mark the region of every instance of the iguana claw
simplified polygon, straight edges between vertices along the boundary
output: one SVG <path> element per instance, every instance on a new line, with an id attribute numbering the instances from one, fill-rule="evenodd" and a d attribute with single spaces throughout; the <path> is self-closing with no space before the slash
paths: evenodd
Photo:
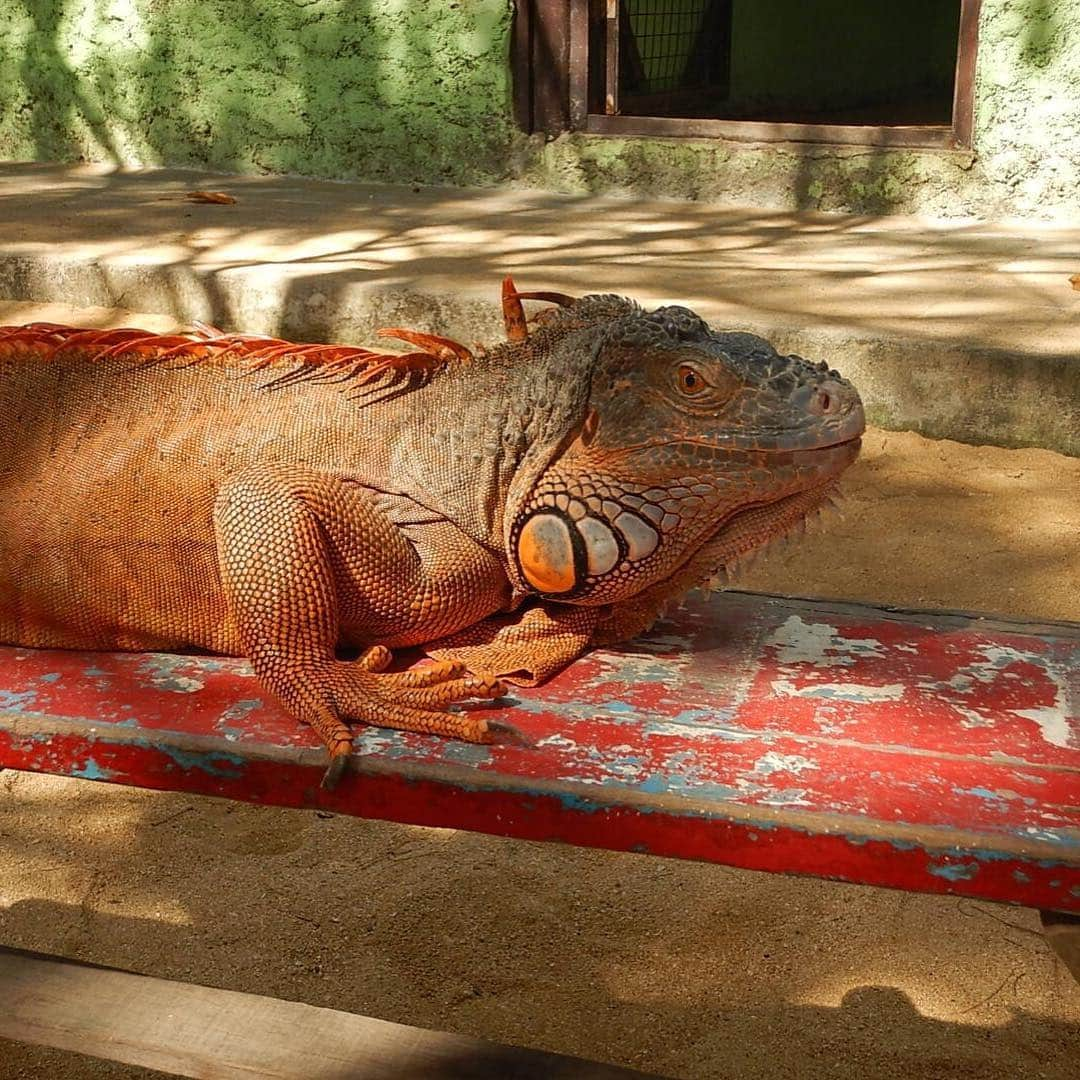
<path id="1" fill-rule="evenodd" d="M 334 791 L 342 777 L 348 769 L 351 754 L 347 753 L 332 754 L 320 784 L 321 789 L 328 791 Z"/>
<path id="2" fill-rule="evenodd" d="M 504 721 L 497 721 L 487 720 L 487 731 L 492 734 L 506 736 L 499 741 L 515 745 L 531 747 L 535 744 L 529 737 L 516 726 Z"/>

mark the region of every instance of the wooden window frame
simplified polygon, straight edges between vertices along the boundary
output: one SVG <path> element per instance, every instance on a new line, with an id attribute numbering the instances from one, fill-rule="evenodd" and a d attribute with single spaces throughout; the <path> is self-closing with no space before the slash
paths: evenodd
<path id="1" fill-rule="evenodd" d="M 518 123 L 526 132 L 542 132 L 553 136 L 570 131 L 601 135 L 706 138 L 760 142 L 805 142 L 842 145 L 945 149 L 971 149 L 973 136 L 974 86 L 981 0 L 961 0 L 957 57 L 951 125 L 927 126 L 901 125 L 840 125 L 613 115 L 618 102 L 598 100 L 595 74 L 590 87 L 590 0 L 517 0 L 512 43 L 515 115 Z M 615 82 L 617 58 L 608 53 L 608 70 L 604 72 L 604 90 Z M 617 8 L 617 0 L 606 0 L 609 28 Z"/>

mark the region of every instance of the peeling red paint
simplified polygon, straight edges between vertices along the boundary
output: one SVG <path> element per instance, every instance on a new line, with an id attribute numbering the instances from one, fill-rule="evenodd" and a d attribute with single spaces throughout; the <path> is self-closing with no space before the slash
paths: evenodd
<path id="1" fill-rule="evenodd" d="M 0 649 L 0 765 L 293 806 L 320 805 L 355 814 L 841 878 L 922 891 L 949 892 L 1080 912 L 1080 626 L 1007 624 L 950 614 L 895 613 L 869 607 L 730 594 L 701 601 L 627 650 L 592 653 L 539 691 L 521 692 L 519 704 L 494 711 L 522 728 L 535 745 L 480 747 L 378 729 L 362 729 L 357 741 L 359 776 L 349 776 L 332 795 L 317 789 L 321 763 L 317 740 L 265 698 L 245 662 L 219 658 L 88 654 Z"/>

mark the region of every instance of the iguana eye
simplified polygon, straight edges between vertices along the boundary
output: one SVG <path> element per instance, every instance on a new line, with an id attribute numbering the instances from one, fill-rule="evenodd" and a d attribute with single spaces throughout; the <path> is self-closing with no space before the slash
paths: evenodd
<path id="1" fill-rule="evenodd" d="M 704 378 L 695 368 L 688 364 L 683 364 L 678 367 L 677 380 L 679 387 L 685 394 L 693 396 L 704 390 L 707 384 Z"/>

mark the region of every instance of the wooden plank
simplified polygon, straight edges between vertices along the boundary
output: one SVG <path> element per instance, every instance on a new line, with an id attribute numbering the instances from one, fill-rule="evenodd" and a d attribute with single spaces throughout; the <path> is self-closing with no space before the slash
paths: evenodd
<path id="1" fill-rule="evenodd" d="M 533 130 L 557 134 L 567 129 L 569 122 L 569 77 L 570 9 L 574 0 L 531 0 L 533 115 Z"/>
<path id="2" fill-rule="evenodd" d="M 618 116 L 590 114 L 586 126 L 588 132 L 598 134 L 671 137 L 719 138 L 737 141 L 768 142 L 785 141 L 877 146 L 903 146 L 925 148 L 948 148 L 954 145 L 953 130 L 947 126 L 895 126 L 839 125 L 635 116 Z"/>
<path id="3" fill-rule="evenodd" d="M 730 592 L 692 602 L 672 621 L 625 649 L 591 652 L 543 688 L 519 692 L 491 715 L 522 728 L 531 745 L 478 746 L 384 729 L 359 729 L 352 774 L 332 793 L 318 787 L 325 758 L 317 739 L 266 698 L 244 661 L 218 658 L 0 650 L 0 766 L 393 820 L 702 860 L 751 868 L 1008 901 L 1051 910 L 1080 912 L 1080 625 L 1008 622 L 960 613 L 923 612 Z"/>
<path id="4" fill-rule="evenodd" d="M 647 1080 L 648 1074 L 550 1053 L 500 1045 L 465 1036 L 432 1031 L 300 1003 L 155 978 L 0 947 L 0 1037 L 207 1080 L 249 1080 L 253 1077 L 293 1080 L 346 1077 L 352 1080 L 553 1080 Z"/>
<path id="5" fill-rule="evenodd" d="M 532 32 L 532 0 L 519 0 L 514 6 L 511 37 L 511 64 L 513 84 L 513 110 L 516 123 L 526 134 L 534 131 L 533 107 Z"/>
<path id="6" fill-rule="evenodd" d="M 605 28 L 605 81 L 604 104 L 605 112 L 609 117 L 619 114 L 619 85 L 621 26 L 620 20 L 621 10 L 620 0 L 607 0 Z"/>
<path id="7" fill-rule="evenodd" d="M 981 0 L 961 0 L 958 46 L 954 93 L 952 128 L 955 143 L 961 147 L 970 148 L 973 144 L 974 108 L 974 88 Z"/>
<path id="8" fill-rule="evenodd" d="M 569 70 L 568 76 L 569 108 L 569 122 L 571 130 L 578 130 L 584 127 L 588 112 L 589 90 L 589 47 L 590 27 L 588 3 L 583 1 L 570 7 Z"/>

